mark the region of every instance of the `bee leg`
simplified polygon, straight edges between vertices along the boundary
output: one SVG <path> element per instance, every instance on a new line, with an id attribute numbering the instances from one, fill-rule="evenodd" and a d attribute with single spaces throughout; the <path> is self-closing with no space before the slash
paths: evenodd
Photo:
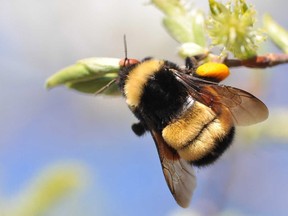
<path id="1" fill-rule="evenodd" d="M 187 57 L 185 60 L 185 67 L 188 69 L 193 69 L 195 67 L 195 63 L 196 59 L 192 57 Z"/>
<path id="2" fill-rule="evenodd" d="M 146 126 L 143 124 L 143 123 L 140 122 L 132 124 L 131 129 L 132 127 L 133 132 L 138 136 L 142 136 L 147 130 Z"/>
<path id="3" fill-rule="evenodd" d="M 185 65 L 186 69 L 193 70 L 194 70 L 200 65 L 204 63 L 201 61 L 205 60 L 206 57 L 207 59 L 208 54 L 206 53 L 204 54 L 202 54 L 189 57 L 186 57 L 185 61 Z"/>

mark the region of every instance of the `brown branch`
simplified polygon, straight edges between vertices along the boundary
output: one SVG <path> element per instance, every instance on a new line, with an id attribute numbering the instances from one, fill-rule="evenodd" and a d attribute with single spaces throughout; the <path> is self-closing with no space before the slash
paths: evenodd
<path id="1" fill-rule="evenodd" d="M 265 68 L 275 66 L 281 64 L 288 63 L 288 54 L 269 54 L 261 56 L 256 56 L 252 58 L 244 60 L 236 59 L 225 59 L 223 63 L 227 65 L 229 67 L 236 67 L 243 66 L 251 68 Z"/>

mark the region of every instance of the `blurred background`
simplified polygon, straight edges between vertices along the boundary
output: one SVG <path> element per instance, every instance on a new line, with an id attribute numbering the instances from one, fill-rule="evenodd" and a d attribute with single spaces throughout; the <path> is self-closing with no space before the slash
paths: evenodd
<path id="1" fill-rule="evenodd" d="M 0 99 L 0 215 L 28 216 L 41 215 L 54 216 L 137 215 L 173 216 L 204 215 L 288 215 L 288 147 L 287 143 L 288 89 L 288 65 L 262 70 L 253 70 L 233 69 L 230 77 L 224 83 L 248 90 L 266 103 L 270 110 L 269 120 L 259 125 L 239 130 L 234 144 L 214 166 L 196 170 L 198 184 L 189 208 L 184 210 L 177 206 L 165 183 L 154 143 L 149 135 L 139 138 L 134 135 L 129 126 L 136 121 L 122 98 L 98 97 L 83 94 L 60 87 L 47 91 L 44 87 L 45 80 L 55 72 L 84 58 L 91 57 L 124 57 L 123 37 L 126 33 L 128 44 L 128 57 L 141 59 L 147 55 L 170 60 L 179 64 L 183 62 L 176 54 L 177 43 L 170 38 L 161 25 L 162 14 L 146 0 L 129 1 L 61 0 L 38 1 L 34 0 L 0 0 Z M 279 0 L 269 1 L 251 0 L 258 12 L 260 23 L 262 14 L 268 12 L 282 25 L 288 30 L 286 2 Z M 267 40 L 261 53 L 274 52 L 281 52 Z M 195 5 L 207 12 L 207 1 L 194 1 Z"/>

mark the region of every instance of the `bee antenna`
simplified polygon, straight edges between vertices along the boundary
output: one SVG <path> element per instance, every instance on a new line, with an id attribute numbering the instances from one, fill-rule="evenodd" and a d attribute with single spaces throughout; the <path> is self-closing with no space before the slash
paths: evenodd
<path id="1" fill-rule="evenodd" d="M 113 84 L 116 82 L 116 78 L 115 78 L 110 81 L 105 85 L 99 89 L 94 93 L 95 96 L 102 93 L 107 89 Z"/>
<path id="2" fill-rule="evenodd" d="M 127 57 L 127 44 L 126 37 L 125 33 L 123 37 L 124 43 L 124 48 L 125 56 L 125 60 L 129 59 Z"/>
<path id="3" fill-rule="evenodd" d="M 128 56 L 127 45 L 126 35 L 124 34 L 123 38 L 124 44 L 124 50 L 125 56 L 124 60 L 124 64 L 125 66 L 127 61 L 127 64 L 129 64 L 129 60 L 127 56 Z"/>
<path id="4" fill-rule="evenodd" d="M 127 56 L 127 45 L 126 36 L 125 33 L 123 38 L 124 40 L 124 44 L 125 58 L 121 60 L 119 64 L 120 64 L 121 67 L 124 67 L 137 64 L 139 63 L 139 61 L 135 59 L 129 59 Z"/>

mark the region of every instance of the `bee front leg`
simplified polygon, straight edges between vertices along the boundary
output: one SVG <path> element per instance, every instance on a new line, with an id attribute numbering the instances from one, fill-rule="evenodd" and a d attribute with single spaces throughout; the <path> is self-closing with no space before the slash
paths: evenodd
<path id="1" fill-rule="evenodd" d="M 148 130 L 146 126 L 146 125 L 141 122 L 136 123 L 132 124 L 131 129 L 132 127 L 133 132 L 138 136 L 140 136 L 144 135 L 144 133 Z"/>

